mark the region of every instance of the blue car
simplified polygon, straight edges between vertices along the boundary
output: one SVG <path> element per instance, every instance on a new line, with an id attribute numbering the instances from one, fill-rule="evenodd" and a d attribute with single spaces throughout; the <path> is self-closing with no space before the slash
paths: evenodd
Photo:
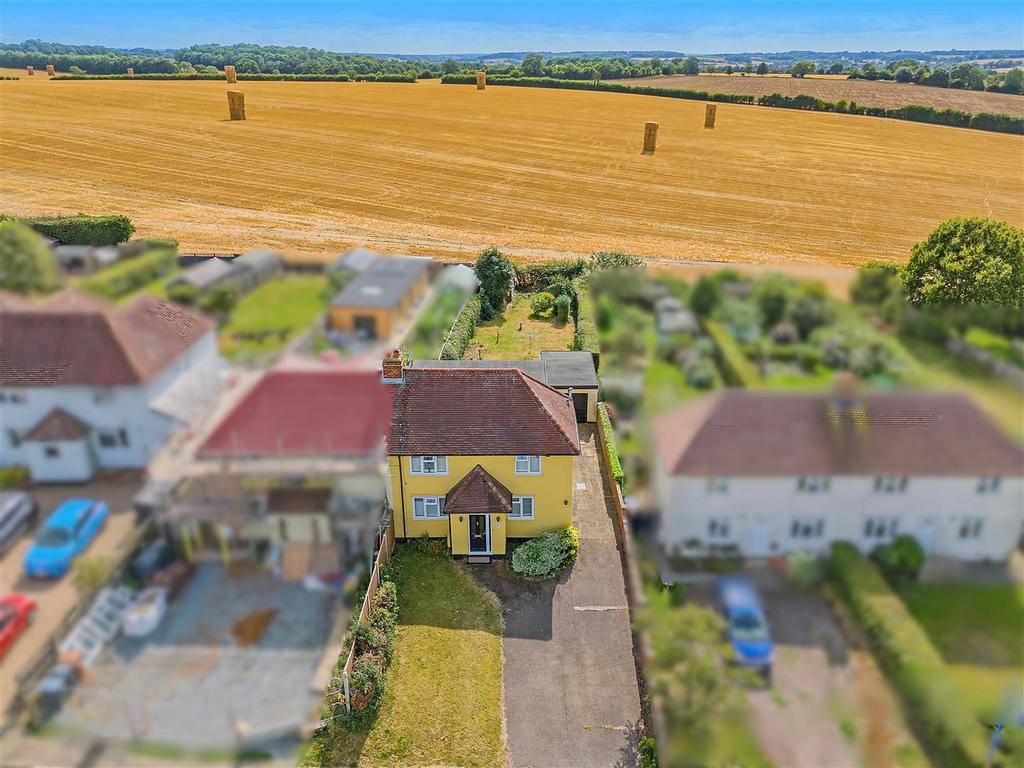
<path id="1" fill-rule="evenodd" d="M 34 542 L 25 555 L 24 570 L 29 577 L 46 578 L 59 578 L 68 572 L 74 559 L 85 550 L 102 528 L 109 514 L 109 508 L 106 503 L 87 499 L 72 499 L 63 502 L 50 516 L 43 525 Z"/>
<path id="2" fill-rule="evenodd" d="M 747 579 L 739 576 L 727 576 L 717 582 L 717 593 L 719 605 L 727 623 L 728 638 L 739 664 L 759 671 L 770 678 L 774 647 L 767 622 L 756 590 Z"/>

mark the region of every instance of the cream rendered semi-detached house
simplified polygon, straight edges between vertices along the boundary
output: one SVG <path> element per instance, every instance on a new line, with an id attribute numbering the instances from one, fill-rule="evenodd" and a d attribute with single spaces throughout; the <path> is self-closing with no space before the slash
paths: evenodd
<path id="1" fill-rule="evenodd" d="M 27 466 L 34 482 L 85 482 L 99 469 L 142 468 L 175 432 L 192 422 L 219 394 L 223 362 L 217 351 L 215 326 L 211 319 L 145 294 L 117 307 L 98 298 L 66 290 L 39 304 L 4 302 L 0 309 L 0 466 Z"/>
<path id="2" fill-rule="evenodd" d="M 665 552 L 696 555 L 721 547 L 735 547 L 747 557 L 765 557 L 797 551 L 824 554 L 833 541 L 850 541 L 865 552 L 904 533 L 916 537 L 926 552 L 966 560 L 1005 560 L 1019 543 L 1024 519 L 1024 452 L 962 395 L 929 393 L 841 394 L 787 394 L 726 390 L 667 413 L 655 425 L 656 454 L 651 479 L 660 511 L 659 540 Z"/>

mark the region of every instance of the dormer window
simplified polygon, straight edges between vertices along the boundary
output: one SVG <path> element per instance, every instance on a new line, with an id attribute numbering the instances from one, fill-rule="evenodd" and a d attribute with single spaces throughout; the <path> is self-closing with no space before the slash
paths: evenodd
<path id="1" fill-rule="evenodd" d="M 411 474 L 416 475 L 448 475 L 447 456 L 426 455 L 422 456 L 410 456 Z"/>

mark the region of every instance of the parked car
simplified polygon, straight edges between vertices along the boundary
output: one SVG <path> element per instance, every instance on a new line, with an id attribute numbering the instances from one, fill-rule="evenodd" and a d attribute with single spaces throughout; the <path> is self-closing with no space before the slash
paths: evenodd
<path id="1" fill-rule="evenodd" d="M 768 624 L 756 589 L 746 578 L 739 576 L 726 576 L 717 581 L 717 595 L 719 606 L 726 621 L 728 638 L 739 664 L 759 671 L 770 679 L 774 648 Z"/>
<path id="2" fill-rule="evenodd" d="M 74 559 L 85 550 L 102 528 L 109 515 L 109 506 L 104 502 L 87 499 L 71 499 L 61 503 L 46 521 L 25 556 L 24 571 L 29 577 L 58 578 L 67 573 Z"/>
<path id="3" fill-rule="evenodd" d="M 165 587 L 150 587 L 142 591 L 134 605 L 125 613 L 122 625 L 123 634 L 130 637 L 143 637 L 150 634 L 158 627 L 167 611 L 168 591 Z"/>
<path id="4" fill-rule="evenodd" d="M 17 639 L 29 625 L 36 609 L 36 601 L 26 595 L 12 594 L 0 599 L 0 661 L 4 658 Z"/>
<path id="5" fill-rule="evenodd" d="M 0 553 L 6 552 L 18 539 L 22 534 L 30 530 L 34 525 L 38 517 L 38 505 L 29 494 L 21 491 L 1 491 L 0 496 Z"/>

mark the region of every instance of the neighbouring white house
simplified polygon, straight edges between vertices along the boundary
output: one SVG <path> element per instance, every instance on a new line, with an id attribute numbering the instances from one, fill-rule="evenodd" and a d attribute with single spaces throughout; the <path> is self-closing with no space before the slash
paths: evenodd
<path id="1" fill-rule="evenodd" d="M 729 389 L 687 404 L 659 418 L 654 427 L 656 455 L 652 470 L 652 490 L 659 509 L 659 540 L 666 553 L 695 557 L 721 547 L 735 547 L 747 557 L 765 557 L 800 551 L 823 555 L 834 541 L 849 541 L 865 552 L 904 533 L 916 537 L 926 552 L 966 560 L 1005 560 L 1019 543 L 1024 523 L 1024 452 L 963 395 L 911 392 L 860 394 L 849 393 L 785 394 Z"/>
<path id="2" fill-rule="evenodd" d="M 38 304 L 0 303 L 0 466 L 26 466 L 35 482 L 80 482 L 89 480 L 98 469 L 143 468 L 173 434 L 196 419 L 219 395 L 224 364 L 217 351 L 215 324 L 209 318 L 144 293 L 119 307 L 75 291 L 63 291 Z"/>

